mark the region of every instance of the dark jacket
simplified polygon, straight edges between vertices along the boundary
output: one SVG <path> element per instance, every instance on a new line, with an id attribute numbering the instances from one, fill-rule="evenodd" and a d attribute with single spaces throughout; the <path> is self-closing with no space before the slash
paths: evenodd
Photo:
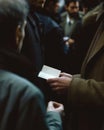
<path id="1" fill-rule="evenodd" d="M 80 32 L 79 34 L 78 32 L 78 36 L 76 40 L 77 44 L 76 56 L 75 58 L 76 60 L 74 64 L 78 64 L 77 65 L 76 69 L 79 70 L 77 73 L 80 72 L 83 61 L 86 55 L 90 45 L 93 38 L 100 23 L 100 20 L 96 20 L 96 18 L 98 14 L 101 10 L 102 8 L 102 4 L 99 5 L 92 10 L 90 11 L 83 17 L 82 21 L 83 25 L 82 23 L 82 28 Z M 75 69 L 75 66 L 74 67 Z"/>
<path id="2" fill-rule="evenodd" d="M 33 83 L 35 83 L 35 85 L 37 85 L 41 91 L 44 93 L 45 96 L 45 99 L 46 99 L 46 104 L 49 100 L 53 100 L 54 97 L 56 99 L 52 90 L 47 83 L 46 80 L 42 79 L 38 77 L 38 74 L 40 71 L 43 65 L 43 64 L 45 64 L 46 62 L 44 63 L 44 55 L 47 56 L 50 56 L 50 53 L 49 53 L 49 55 L 46 53 L 47 51 L 45 51 L 43 50 L 44 47 L 43 48 L 44 44 L 42 40 L 42 38 L 44 36 L 44 33 L 46 33 L 47 29 L 49 29 L 49 30 L 54 27 L 52 25 L 54 25 L 55 28 L 57 26 L 57 24 L 55 24 L 55 22 L 52 22 L 52 23 L 51 22 L 48 22 L 49 23 L 49 27 L 48 24 L 47 25 L 45 24 L 45 26 L 48 26 L 48 28 L 45 27 L 44 29 L 43 22 L 40 19 L 39 15 L 37 13 L 34 13 L 34 15 L 32 15 L 32 13 L 31 13 L 28 15 L 28 18 L 27 18 L 26 35 L 25 35 L 24 43 L 21 51 L 22 55 L 24 55 L 27 59 L 30 60 L 30 61 L 33 65 L 35 71 L 31 73 L 34 74 L 34 80 Z M 53 59 L 52 61 L 54 61 L 53 56 L 52 57 L 50 57 L 51 59 L 49 59 L 49 57 L 48 57 L 49 61 L 51 61 L 51 59 Z M 47 48 L 50 52 L 53 53 L 52 51 L 50 51 L 51 48 L 50 48 L 51 46 L 49 46 L 49 49 Z M 44 20 L 48 20 L 48 19 L 45 19 L 43 16 Z M 54 62 L 52 62 L 52 65 L 53 63 L 55 64 Z M 50 21 L 50 18 L 49 18 L 49 21 Z M 50 64 L 47 64 L 47 65 L 50 65 Z M 45 54 L 47 54 L 47 55 L 45 55 Z"/>
<path id="3" fill-rule="evenodd" d="M 35 70 L 33 64 L 24 56 L 20 54 L 15 50 L 9 48 L 5 48 L 1 47 L 0 50 L 0 68 L 2 68 L 6 70 L 11 72 L 16 73 L 16 74 L 28 79 L 29 80 L 33 82 L 34 82 L 35 74 Z"/>
<path id="4" fill-rule="evenodd" d="M 37 14 L 40 20 L 40 21 L 43 25 L 43 30 L 44 34 L 43 32 L 42 42 L 44 50 L 45 64 L 52 67 L 59 69 L 63 71 L 66 71 L 66 56 L 64 52 L 64 42 L 63 38 L 64 36 L 63 31 L 58 24 L 49 17 L 45 15 L 40 12 L 39 13 L 38 11 L 34 13 Z"/>
<path id="5" fill-rule="evenodd" d="M 0 68 L 1 68 L 14 73 L 25 78 L 30 81 L 34 84 L 38 86 L 39 90 L 40 88 L 41 90 L 44 94 L 45 95 L 46 103 L 49 99 L 50 95 L 51 92 L 50 87 L 49 88 L 48 86 L 46 90 L 46 85 L 47 85 L 45 81 L 41 79 L 38 78 L 36 74 L 34 65 L 28 58 L 23 55 L 18 53 L 18 52 L 15 51 L 10 49 L 11 48 L 1 48 L 0 51 Z"/>
<path id="6" fill-rule="evenodd" d="M 26 32 L 23 45 L 21 52 L 21 53 L 27 57 L 34 65 L 35 71 L 36 69 L 35 74 L 37 75 L 41 69 L 44 63 L 44 57 L 40 40 L 40 33 L 36 23 L 36 20 L 37 19 L 38 21 L 38 18 L 34 19 L 33 18 L 31 14 L 29 14 L 27 20 L 27 24 L 25 32 Z"/>

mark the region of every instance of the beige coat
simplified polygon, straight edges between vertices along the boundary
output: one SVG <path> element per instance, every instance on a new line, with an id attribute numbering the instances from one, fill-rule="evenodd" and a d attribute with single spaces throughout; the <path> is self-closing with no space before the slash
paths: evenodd
<path id="1" fill-rule="evenodd" d="M 69 106 L 68 104 L 69 109 L 71 109 L 70 118 L 71 118 L 70 123 L 71 125 L 68 124 L 68 129 L 70 125 L 73 129 L 71 130 L 104 130 L 104 12 L 103 14 L 102 21 L 98 29 L 90 47 L 87 55 L 83 64 L 80 76 L 73 76 L 73 78 L 70 88 L 69 86 L 68 102 Z M 98 17 L 101 18 L 101 17 L 102 16 Z"/>

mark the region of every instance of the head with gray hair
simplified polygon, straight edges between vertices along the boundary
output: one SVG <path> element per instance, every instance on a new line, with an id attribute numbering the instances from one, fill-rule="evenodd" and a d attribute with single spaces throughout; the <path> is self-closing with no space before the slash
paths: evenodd
<path id="1" fill-rule="evenodd" d="M 16 49 L 16 45 L 14 44 L 18 44 L 20 40 L 21 35 L 23 30 L 22 30 L 24 27 L 24 23 L 27 23 L 25 22 L 28 12 L 28 2 L 27 4 L 26 0 L 0 0 L 0 47 L 1 45 L 4 46 L 10 46 L 9 44 L 11 43 L 11 47 L 15 47 Z"/>

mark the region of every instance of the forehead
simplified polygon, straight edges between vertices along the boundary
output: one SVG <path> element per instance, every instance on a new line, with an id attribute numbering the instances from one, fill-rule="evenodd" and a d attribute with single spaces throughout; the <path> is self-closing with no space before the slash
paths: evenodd
<path id="1" fill-rule="evenodd" d="M 79 7 L 79 2 L 77 1 L 75 2 L 71 2 L 67 5 L 71 7 L 72 6 Z"/>

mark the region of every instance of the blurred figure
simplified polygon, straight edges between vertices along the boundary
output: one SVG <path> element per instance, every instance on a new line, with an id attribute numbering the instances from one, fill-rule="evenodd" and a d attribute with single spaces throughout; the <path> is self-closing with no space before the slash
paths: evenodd
<path id="1" fill-rule="evenodd" d="M 85 14 L 89 11 L 91 10 L 99 4 L 100 0 L 89 0 L 91 1 L 87 0 L 81 0 L 80 2 L 81 4 L 82 12 Z"/>
<path id="2" fill-rule="evenodd" d="M 97 30 L 94 36 L 82 66 L 80 75 L 72 75 L 64 73 L 61 73 L 59 78 L 49 79 L 48 82 L 53 89 L 54 90 L 58 92 L 62 93 L 64 92 L 68 96 L 67 101 L 68 103 L 66 107 L 67 107 L 67 112 L 69 112 L 65 115 L 70 117 L 68 117 L 67 118 L 68 124 L 68 130 L 70 129 L 73 130 L 103 130 L 104 128 L 104 2 L 103 2 L 99 12 L 96 17 L 95 21 L 100 24 L 97 26 Z M 68 118 L 69 118 L 69 122 L 68 119 Z"/>
<path id="3" fill-rule="evenodd" d="M 80 5 L 79 0 L 66 0 L 65 3 L 65 9 L 66 11 L 61 14 L 62 21 L 60 25 L 64 31 L 64 35 L 65 37 L 63 38 L 67 38 L 66 47 L 67 48 L 65 48 L 67 52 L 66 51 L 67 55 L 67 69 L 68 67 L 67 72 L 68 72 L 72 74 L 76 73 L 77 71 L 78 70 L 73 67 L 74 66 L 77 64 L 74 64 L 76 60 L 75 56 L 73 55 L 76 55 L 77 46 L 78 42 L 77 44 L 78 35 L 80 32 L 82 28 L 82 12 L 80 15 L 79 7 Z"/>
<path id="4" fill-rule="evenodd" d="M 21 61 L 26 59 L 20 55 L 20 53 L 22 46 L 25 34 L 26 18 L 27 18 L 28 10 L 28 5 L 26 1 L 24 0 L 0 0 L 0 70 L 0 122 L 0 130 L 31 130 L 35 129 L 40 130 L 62 130 L 62 125 L 61 121 L 60 114 L 63 110 L 63 105 L 52 101 L 51 106 L 53 107 L 49 108 L 47 113 L 46 110 L 43 96 L 39 89 L 25 79 L 14 74 L 10 73 L 11 72 L 15 73 L 19 75 L 26 75 L 28 78 L 28 73 L 29 69 L 26 63 L 26 62 Z M 54 112 L 51 111 L 56 111 Z"/>
<path id="5" fill-rule="evenodd" d="M 80 16 L 79 11 L 79 0 L 66 0 L 65 3 L 65 9 L 66 11 L 61 15 L 62 21 L 60 25 L 61 25 L 64 31 L 64 35 L 69 37 L 70 38 L 73 32 L 76 28 L 78 26 L 80 26 L 76 24 L 82 21 L 81 20 L 82 16 Z"/>
<path id="6" fill-rule="evenodd" d="M 51 100 L 55 100 L 56 99 L 56 95 L 55 97 L 54 94 L 52 90 L 44 79 L 38 77 L 38 74 L 44 64 L 52 66 L 57 68 L 58 67 L 62 69 L 66 67 L 64 67 L 65 63 L 62 61 L 65 60 L 65 55 L 63 49 L 63 36 L 62 29 L 60 29 L 58 24 L 51 19 L 50 17 L 43 15 L 43 9 L 42 5 L 44 4 L 36 4 L 35 6 L 36 1 L 35 0 L 33 1 L 29 0 L 30 10 L 30 11 L 27 18 L 26 35 L 23 46 L 21 52 L 24 55 L 29 59 L 30 63 L 32 62 L 33 66 L 35 71 L 32 72 L 33 75 L 31 76 L 35 79 L 32 82 L 38 86 L 44 94 L 46 103 Z M 61 55 L 62 59 L 59 58 Z M 53 47 L 54 49 L 54 54 L 53 51 Z M 44 37 L 44 41 L 43 39 Z M 58 50 L 60 51 L 57 51 Z"/>
<path id="7" fill-rule="evenodd" d="M 46 1 L 47 0 L 30 0 L 30 1 L 33 6 L 34 9 L 34 5 L 36 7 L 44 7 L 44 5 Z"/>
<path id="8" fill-rule="evenodd" d="M 32 6 L 35 5 L 41 7 L 43 6 L 43 2 L 46 2 L 42 0 L 41 3 L 40 0 L 39 0 L 39 4 L 38 2 L 37 5 L 35 0 L 34 1 L 32 0 L 27 0 L 29 3 L 30 8 L 27 18 L 27 23 L 25 31 L 26 35 L 23 42 L 23 46 L 21 50 L 21 54 L 25 56 L 33 66 L 34 70 L 31 74 L 32 76 L 33 74 L 33 78 L 32 82 L 40 88 L 42 92 L 47 94 L 47 92 L 46 85 L 44 85 L 44 81 L 42 79 L 38 78 L 38 73 L 39 73 L 41 69 L 44 64 L 44 59 L 43 48 L 41 42 L 42 31 L 41 27 L 41 23 L 37 15 L 34 15 L 34 11 L 36 7 Z M 46 95 L 45 98 L 46 100 Z"/>
<path id="9" fill-rule="evenodd" d="M 53 19 L 53 20 L 59 24 L 60 24 L 61 20 L 61 17 L 59 12 L 61 7 L 60 2 L 62 1 L 60 0 L 46 0 L 44 8 L 45 8 L 46 15 L 47 15 Z"/>
<path id="10" fill-rule="evenodd" d="M 62 124 L 60 116 L 61 116 L 64 109 L 62 104 L 55 102 L 50 101 L 47 108 L 47 112 L 45 106 L 44 99 L 43 95 L 38 88 L 26 80 L 12 73 L 0 69 L 0 112 L 0 130 L 24 130 L 22 129 L 29 130 L 53 130 L 62 130 Z"/>
<path id="11" fill-rule="evenodd" d="M 34 80 L 34 73 L 35 71 L 33 66 L 26 57 L 25 57 L 21 54 L 20 54 L 23 43 L 23 38 L 24 40 L 25 33 L 24 29 L 26 25 L 26 19 L 28 11 L 28 7 L 26 3 L 24 3 L 23 3 L 18 0 L 16 1 L 17 3 L 16 5 L 14 4 L 15 0 L 14 2 L 11 0 L 11 4 L 10 5 L 9 0 L 8 1 L 4 0 L 4 2 L 1 0 L 1 7 L 0 14 L 1 12 L 0 19 L 1 19 L 0 22 L 0 65 L 6 70 L 10 71 L 28 79 L 29 80 Z M 10 9 L 8 10 L 6 10 L 8 7 L 8 5 Z M 9 4 L 5 4 L 6 2 Z M 24 2 L 24 0 L 22 1 Z M 24 65 L 25 63 L 25 67 Z"/>
<path id="12" fill-rule="evenodd" d="M 81 69 L 81 67 L 85 57 L 90 45 L 93 38 L 100 23 L 100 22 L 96 20 L 97 16 L 102 9 L 103 7 L 103 5 L 99 0 L 99 5 L 96 6 L 96 7 L 89 11 L 87 13 L 83 18 L 82 21 L 82 28 L 79 34 L 78 33 L 78 38 L 76 40 L 77 44 L 78 42 L 77 46 L 76 55 L 75 54 L 76 60 L 73 65 L 73 68 L 75 68 L 79 71 L 76 72 L 79 73 Z M 95 3 L 98 2 L 98 0 L 95 0 Z M 77 67 L 76 65 L 77 63 Z M 93 6 L 94 8 L 94 5 Z"/>
<path id="13" fill-rule="evenodd" d="M 41 8 L 36 6 L 35 7 L 33 3 L 34 9 L 33 18 L 37 16 L 39 20 L 38 24 L 37 22 L 37 27 L 40 21 L 41 26 L 39 30 L 42 30 L 42 34 L 41 41 L 44 52 L 45 64 L 49 66 L 55 67 L 55 68 L 63 70 L 64 68 L 65 70 L 65 66 L 66 62 L 65 64 L 66 60 L 65 62 L 66 59 L 65 58 L 66 56 L 64 52 L 64 43 L 63 36 L 64 38 L 63 31 L 59 25 L 53 20 L 48 16 L 44 14 L 44 7 L 43 9 L 41 5 Z M 53 52 L 54 49 L 54 54 Z M 61 55 L 61 60 L 60 58 Z M 32 4 L 31 2 L 30 4 Z"/>
<path id="14" fill-rule="evenodd" d="M 26 33 L 26 37 L 24 39 L 24 43 L 22 48 L 21 53 L 27 57 L 34 66 L 35 70 L 34 74 L 36 77 L 37 79 L 37 76 L 42 67 L 44 63 L 44 56 L 42 47 L 41 42 L 41 38 L 42 34 L 41 29 L 41 21 L 40 23 L 39 19 L 37 15 L 34 16 L 34 12 L 36 11 L 34 11 L 38 5 L 39 8 L 42 7 L 45 1 L 41 0 L 39 0 L 38 4 L 37 1 L 29 0 L 28 0 L 30 8 L 29 13 L 27 18 Z"/>

